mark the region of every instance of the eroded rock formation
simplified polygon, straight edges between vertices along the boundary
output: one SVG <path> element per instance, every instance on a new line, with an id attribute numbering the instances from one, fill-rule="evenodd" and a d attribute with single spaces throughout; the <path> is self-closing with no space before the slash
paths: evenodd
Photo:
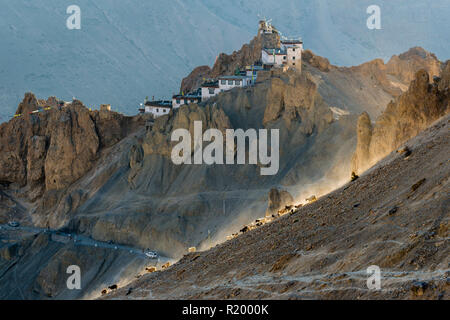
<path id="1" fill-rule="evenodd" d="M 359 119 L 357 136 L 358 140 L 356 151 L 353 158 L 352 169 L 357 172 L 361 172 L 373 165 L 374 163 L 399 147 L 407 140 L 413 137 L 430 125 L 431 123 L 449 112 L 449 104 L 450 94 L 448 85 L 448 81 L 450 72 L 450 61 L 447 61 L 442 71 L 440 78 L 430 84 L 430 76 L 426 70 L 420 70 L 416 73 L 415 78 L 411 83 L 408 90 L 397 99 L 388 104 L 387 108 L 376 121 L 373 129 L 367 114 L 363 114 Z"/>
<path id="2" fill-rule="evenodd" d="M 287 191 L 283 190 L 279 190 L 275 188 L 272 188 L 269 193 L 268 200 L 268 207 L 266 211 L 266 216 L 271 216 L 275 214 L 281 209 L 288 205 L 292 205 L 294 201 L 294 200 L 291 194 Z"/>
<path id="3" fill-rule="evenodd" d="M 409 83 L 414 80 L 416 72 L 421 69 L 426 70 L 431 79 L 435 76 L 439 75 L 441 70 L 441 63 L 434 54 L 427 51 L 420 47 L 415 47 L 402 54 L 393 56 L 386 65 L 388 75 L 393 75 L 404 82 Z"/>
<path id="4" fill-rule="evenodd" d="M 333 67 L 330 63 L 329 60 L 323 57 L 316 55 L 310 50 L 304 50 L 302 54 L 302 60 L 306 63 L 307 63 L 323 72 L 327 72 Z"/>
<path id="5" fill-rule="evenodd" d="M 32 189 L 37 188 L 43 191 L 58 190 L 66 187 L 81 177 L 92 168 L 101 150 L 110 146 L 122 139 L 138 125 L 139 121 L 113 112 L 90 111 L 79 101 L 74 101 L 67 106 L 58 108 L 55 99 L 52 98 L 41 104 L 32 93 L 27 93 L 15 113 L 23 115 L 0 125 L 0 180 L 7 184 L 15 184 L 19 187 L 27 186 Z M 52 109 L 37 113 L 29 114 L 43 105 L 53 107 Z"/>

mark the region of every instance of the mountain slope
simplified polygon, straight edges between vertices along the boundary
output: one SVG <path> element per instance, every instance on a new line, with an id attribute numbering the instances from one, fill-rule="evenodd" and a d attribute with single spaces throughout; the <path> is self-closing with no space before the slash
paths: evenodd
<path id="1" fill-rule="evenodd" d="M 110 295 L 108 299 L 299 299 L 312 298 L 331 299 L 404 299 L 408 298 L 449 299 L 449 218 L 450 164 L 448 157 L 450 150 L 450 117 L 446 116 L 407 143 L 412 152 L 409 157 L 394 152 L 358 179 L 321 198 L 316 202 L 293 211 L 280 219 L 253 230 L 204 252 L 187 254 L 170 269 L 145 276 Z M 366 268 L 374 264 L 381 268 L 381 290 L 368 290 Z"/>

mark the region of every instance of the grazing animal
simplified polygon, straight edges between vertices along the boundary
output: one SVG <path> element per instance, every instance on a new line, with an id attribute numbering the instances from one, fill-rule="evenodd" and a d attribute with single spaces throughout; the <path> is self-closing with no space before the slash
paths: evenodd
<path id="1" fill-rule="evenodd" d="M 117 290 L 118 288 L 119 287 L 115 284 L 108 287 L 110 290 Z"/>
<path id="2" fill-rule="evenodd" d="M 152 266 L 153 267 L 146 267 L 145 270 L 149 273 L 157 272 L 156 271 L 156 267 Z"/>
<path id="3" fill-rule="evenodd" d="M 245 233 L 245 232 L 249 231 L 249 230 L 248 226 L 243 226 L 245 227 L 240 230 L 241 233 Z"/>
<path id="4" fill-rule="evenodd" d="M 412 152 L 411 151 L 408 146 L 406 146 L 402 148 L 398 150 L 397 149 L 397 153 L 398 153 L 402 154 L 405 158 L 410 156 Z"/>

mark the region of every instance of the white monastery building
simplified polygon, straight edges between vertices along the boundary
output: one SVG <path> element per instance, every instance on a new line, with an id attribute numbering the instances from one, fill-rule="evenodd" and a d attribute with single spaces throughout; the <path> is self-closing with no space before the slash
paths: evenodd
<path id="1" fill-rule="evenodd" d="M 261 52 L 261 59 L 253 65 L 243 67 L 237 70 L 236 75 L 224 75 L 220 76 L 216 79 L 210 79 L 204 82 L 196 91 L 186 94 L 181 94 L 173 95 L 170 101 L 161 100 L 157 101 L 146 101 L 139 109 L 140 112 L 150 113 L 157 117 L 167 114 L 173 109 L 177 109 L 184 105 L 203 102 L 217 95 L 222 92 L 228 91 L 234 88 L 243 88 L 255 84 L 259 72 L 276 68 L 282 67 L 284 72 L 289 67 L 301 72 L 303 44 L 302 39 L 290 39 L 283 37 L 279 31 L 271 25 L 270 20 L 261 20 L 259 23 L 259 35 L 270 34 L 275 33 L 281 35 L 280 48 L 263 48 Z"/>
<path id="2" fill-rule="evenodd" d="M 219 87 L 219 82 L 217 81 L 206 81 L 208 82 L 204 82 L 201 87 L 201 100 L 204 101 L 205 101 L 221 92 L 221 90 Z"/>
<path id="3" fill-rule="evenodd" d="M 160 101 L 146 101 L 143 106 L 141 103 L 141 108 L 142 106 L 145 108 L 139 110 L 142 112 L 154 114 L 153 115 L 155 118 L 169 113 L 172 108 L 172 101 L 162 100 L 158 100 Z"/>
<path id="4" fill-rule="evenodd" d="M 261 58 L 263 65 L 281 66 L 287 62 L 286 56 L 286 52 L 284 50 L 277 48 L 263 48 L 262 51 Z"/>
<path id="5" fill-rule="evenodd" d="M 303 49 L 303 42 L 299 39 L 295 39 L 297 40 L 282 40 L 281 43 L 282 48 L 284 48 L 286 52 L 286 56 L 287 64 L 289 67 L 293 67 L 299 70 L 301 70 L 302 53 Z"/>
<path id="6" fill-rule="evenodd" d="M 219 84 L 219 88 L 223 93 L 223 91 L 227 91 L 237 87 L 245 87 L 251 84 L 251 78 L 246 76 L 222 76 L 218 77 Z"/>
<path id="7" fill-rule="evenodd" d="M 303 42 L 298 39 L 292 40 L 281 40 L 281 48 L 262 48 L 261 60 L 263 65 L 280 67 L 286 65 L 294 68 L 301 71 L 301 63 L 303 46 Z"/>
<path id="8" fill-rule="evenodd" d="M 177 109 L 181 106 L 186 104 L 197 103 L 201 102 L 202 98 L 201 95 L 196 92 L 197 93 L 192 94 L 182 95 L 174 95 L 172 98 L 172 105 L 173 109 Z"/>

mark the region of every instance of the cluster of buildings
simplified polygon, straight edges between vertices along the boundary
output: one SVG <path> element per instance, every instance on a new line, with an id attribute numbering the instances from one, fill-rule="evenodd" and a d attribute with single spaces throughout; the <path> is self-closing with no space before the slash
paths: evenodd
<path id="1" fill-rule="evenodd" d="M 158 100 L 146 101 L 140 105 L 139 111 L 142 113 L 151 113 L 154 117 L 158 117 L 167 114 L 172 110 L 188 104 L 204 102 L 222 92 L 228 91 L 234 88 L 245 87 L 250 86 L 254 84 L 260 71 L 269 70 L 272 68 L 293 68 L 301 72 L 301 63 L 303 46 L 303 42 L 299 39 L 289 39 L 285 38 L 280 41 L 280 45 L 275 48 L 268 48 L 264 47 L 261 51 L 261 56 L 260 61 L 250 66 L 246 66 L 234 75 L 224 75 L 220 76 L 216 79 L 211 79 L 204 81 L 200 87 L 194 91 L 187 94 L 179 94 L 173 95 L 172 100 Z M 266 19 L 259 22 L 259 34 L 280 34 Z"/>
<path id="2" fill-rule="evenodd" d="M 261 61 L 263 65 L 280 66 L 285 66 L 294 68 L 301 71 L 302 49 L 303 45 L 301 40 L 281 40 L 281 48 L 266 48 L 262 49 Z"/>

